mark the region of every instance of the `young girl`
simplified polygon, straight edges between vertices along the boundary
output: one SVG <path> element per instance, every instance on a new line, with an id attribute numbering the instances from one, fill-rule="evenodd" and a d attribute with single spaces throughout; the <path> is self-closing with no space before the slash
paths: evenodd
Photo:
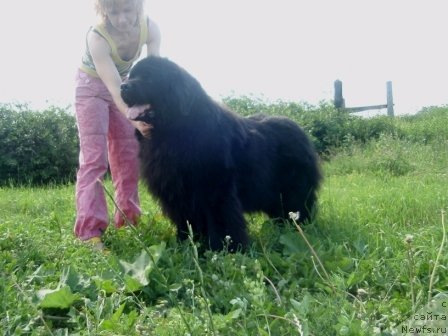
<path id="1" fill-rule="evenodd" d="M 147 47 L 147 55 L 159 55 L 160 33 L 156 24 L 143 13 L 143 0 L 96 0 L 96 11 L 100 18 L 99 24 L 90 28 L 86 38 L 86 50 L 77 74 L 75 100 L 75 106 L 80 142 L 79 170 L 77 174 L 76 193 L 77 216 L 75 224 L 75 235 L 81 240 L 90 242 L 98 249 L 104 249 L 101 236 L 108 226 L 108 215 L 105 196 L 100 182 L 109 166 L 115 190 L 115 200 L 120 208 L 134 224 L 140 215 L 138 192 L 138 144 L 134 135 L 134 126 L 144 135 L 149 135 L 151 125 L 127 120 L 127 107 L 120 95 L 120 85 L 128 74 L 133 63 L 139 58 L 143 45 Z M 126 223 L 120 212 L 115 212 L 115 227 L 122 227 Z"/>

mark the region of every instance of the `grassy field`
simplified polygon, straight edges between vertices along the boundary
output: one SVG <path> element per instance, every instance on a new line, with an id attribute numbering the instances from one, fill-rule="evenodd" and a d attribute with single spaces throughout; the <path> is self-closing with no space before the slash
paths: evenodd
<path id="1" fill-rule="evenodd" d="M 141 186 L 143 213 L 141 226 L 117 230 L 110 226 L 105 235 L 105 242 L 112 252 L 108 255 L 96 252 L 75 240 L 72 232 L 75 214 L 73 185 L 38 188 L 0 188 L 0 329 L 2 335 L 301 335 L 389 335 L 400 334 L 401 325 L 427 304 L 429 298 L 448 291 L 448 254 L 446 246 L 442 247 L 446 222 L 443 213 L 448 207 L 448 113 L 427 113 L 420 117 L 396 121 L 402 132 L 401 136 L 383 135 L 366 143 L 349 139 L 322 164 L 325 180 L 320 192 L 319 213 L 315 221 L 303 228 L 307 242 L 294 225 L 278 227 L 261 215 L 247 216 L 253 245 L 247 254 L 211 253 L 200 254 L 192 242 L 178 243 L 175 238 L 175 230 L 162 215 L 158 206 Z M 110 182 L 106 180 L 106 188 L 111 189 Z M 114 205 L 109 201 L 111 214 Z"/>

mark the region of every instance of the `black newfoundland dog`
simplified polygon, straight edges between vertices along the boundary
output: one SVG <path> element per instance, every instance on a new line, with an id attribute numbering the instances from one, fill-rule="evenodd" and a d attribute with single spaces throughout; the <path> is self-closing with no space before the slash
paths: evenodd
<path id="1" fill-rule="evenodd" d="M 166 58 L 150 57 L 138 62 L 132 69 L 128 81 L 121 86 L 121 95 L 128 106 L 151 105 L 135 119 L 145 121 L 153 126 L 150 137 L 146 138 L 136 131 L 140 144 L 141 174 L 150 191 L 161 203 L 163 211 L 176 225 L 179 239 L 188 238 L 188 222 L 196 235 L 205 240 L 206 246 L 219 251 L 230 237 L 230 250 L 247 247 L 248 235 L 243 213 L 262 211 L 272 218 L 287 218 L 289 212 L 300 212 L 300 221 L 309 220 L 315 207 L 317 191 L 321 177 L 316 152 L 306 134 L 295 122 L 283 117 L 255 116 L 247 118 L 240 117 L 210 98 L 197 80 L 186 71 Z"/>

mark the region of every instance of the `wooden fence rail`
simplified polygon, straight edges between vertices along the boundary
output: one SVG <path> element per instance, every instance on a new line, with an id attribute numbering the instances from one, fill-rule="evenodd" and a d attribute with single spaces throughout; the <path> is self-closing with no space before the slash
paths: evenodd
<path id="1" fill-rule="evenodd" d="M 392 82 L 390 81 L 386 82 L 386 88 L 387 94 L 386 92 L 387 99 L 386 104 L 355 107 L 345 107 L 345 100 L 343 96 L 342 81 L 336 80 L 334 83 L 334 106 L 339 109 L 344 109 L 350 112 L 350 113 L 359 112 L 370 110 L 387 109 L 387 116 L 394 116 L 394 108 L 392 88 Z"/>

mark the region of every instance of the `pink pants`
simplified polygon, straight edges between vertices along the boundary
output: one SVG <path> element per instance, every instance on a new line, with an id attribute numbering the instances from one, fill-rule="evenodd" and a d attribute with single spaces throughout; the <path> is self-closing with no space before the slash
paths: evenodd
<path id="1" fill-rule="evenodd" d="M 131 222 L 135 222 L 140 213 L 138 193 L 138 179 L 139 175 L 138 160 L 138 143 L 134 135 L 134 128 L 122 113 L 116 107 L 109 92 L 101 80 L 93 77 L 79 70 L 76 79 L 75 109 L 80 142 L 79 169 L 77 173 L 76 190 L 76 198 L 77 216 L 74 231 L 76 236 L 83 240 L 99 236 L 106 230 L 108 223 L 108 215 L 105 194 L 99 180 L 102 180 L 109 166 L 115 191 L 115 201 Z M 116 210 L 115 215 L 115 227 L 122 227 L 125 223 L 121 214 Z"/>

